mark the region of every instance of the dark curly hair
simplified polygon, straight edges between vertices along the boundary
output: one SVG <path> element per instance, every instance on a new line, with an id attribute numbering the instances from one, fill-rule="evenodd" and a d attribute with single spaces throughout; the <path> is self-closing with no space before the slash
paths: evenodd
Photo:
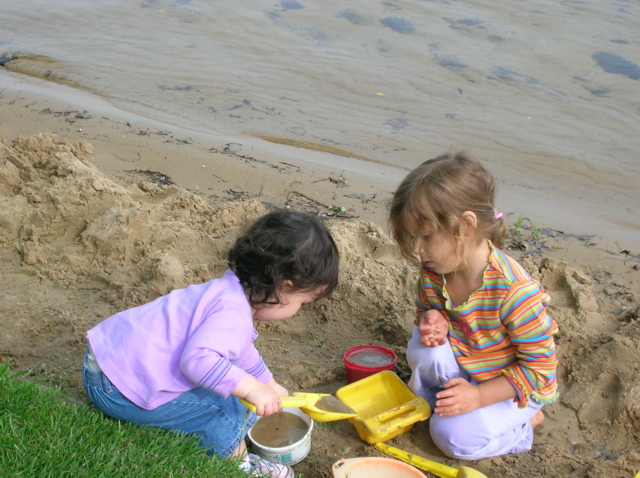
<path id="1" fill-rule="evenodd" d="M 333 238 L 324 225 L 317 217 L 304 213 L 284 209 L 271 212 L 257 219 L 249 228 L 245 234 L 238 238 L 228 254 L 228 266 L 238 277 L 253 307 L 260 307 L 266 304 L 280 304 L 278 289 L 286 281 L 292 283 L 289 291 L 298 292 L 312 291 L 323 288 L 321 298 L 331 293 L 337 285 L 339 269 L 339 254 Z"/>

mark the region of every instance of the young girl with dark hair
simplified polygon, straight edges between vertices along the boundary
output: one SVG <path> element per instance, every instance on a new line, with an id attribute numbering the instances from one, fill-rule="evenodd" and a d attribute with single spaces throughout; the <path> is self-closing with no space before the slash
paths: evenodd
<path id="1" fill-rule="evenodd" d="M 405 257 L 421 268 L 417 288 L 417 322 L 407 348 L 407 357 L 412 373 L 409 384 L 413 391 L 428 400 L 434 411 L 429 424 L 434 443 L 447 455 L 458 459 L 475 460 L 504 454 L 525 452 L 531 448 L 534 428 L 543 421 L 542 406 L 557 399 L 555 335 L 557 324 L 547 313 L 549 298 L 543 288 L 513 259 L 500 250 L 505 229 L 504 221 L 494 205 L 494 181 L 478 159 L 468 154 L 459 153 L 445 155 L 426 161 L 407 175 L 394 194 L 390 211 L 390 223 L 393 235 Z"/>
<path id="2" fill-rule="evenodd" d="M 309 303 L 330 294 L 338 282 L 338 252 L 330 233 L 315 216 L 281 209 L 261 217 L 238 239 L 228 254 L 229 269 L 220 278 L 174 291 L 147 304 L 118 313 L 87 332 L 89 345 L 85 359 L 83 375 L 86 392 L 99 410 L 118 420 L 197 435 L 208 454 L 243 458 L 240 468 L 255 476 L 293 478 L 294 474 L 290 467 L 272 463 L 246 453 L 245 436 L 257 417 L 238 401 L 242 398 L 255 405 L 258 414 L 267 416 L 282 409 L 280 398 L 288 395 L 287 390 L 276 382 L 254 345 L 258 335 L 252 320 L 277 321 L 292 317 L 304 303 Z"/>

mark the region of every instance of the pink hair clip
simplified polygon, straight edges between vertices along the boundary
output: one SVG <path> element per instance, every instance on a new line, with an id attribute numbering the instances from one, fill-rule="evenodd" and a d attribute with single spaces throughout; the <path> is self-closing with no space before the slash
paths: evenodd
<path id="1" fill-rule="evenodd" d="M 498 212 L 498 211 L 495 207 L 494 209 L 494 219 L 498 220 L 498 219 L 502 218 L 503 214 L 504 213 Z"/>

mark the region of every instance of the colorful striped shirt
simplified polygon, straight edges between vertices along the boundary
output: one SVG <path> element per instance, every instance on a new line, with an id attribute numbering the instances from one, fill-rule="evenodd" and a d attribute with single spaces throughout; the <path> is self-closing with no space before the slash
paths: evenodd
<path id="1" fill-rule="evenodd" d="M 423 266 L 419 282 L 416 302 L 418 316 L 428 309 L 437 309 L 448 319 L 449 325 L 448 337 L 458 362 L 472 377 L 481 382 L 503 375 L 511 382 L 517 392 L 516 400 L 521 408 L 527 405 L 529 398 L 541 403 L 552 403 L 558 396 L 556 376 L 557 364 L 554 336 L 558 330 L 556 322 L 546 314 L 550 296 L 516 261 L 497 249 L 490 243 L 491 252 L 481 287 L 473 293 L 464 304 L 454 307 L 446 291 L 446 281 L 444 277 Z"/>

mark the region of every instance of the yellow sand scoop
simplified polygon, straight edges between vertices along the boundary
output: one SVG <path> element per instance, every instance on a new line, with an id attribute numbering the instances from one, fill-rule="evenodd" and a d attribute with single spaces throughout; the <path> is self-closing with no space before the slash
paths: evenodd
<path id="1" fill-rule="evenodd" d="M 472 468 L 462 466 L 456 469 L 415 455 L 394 447 L 379 442 L 374 444 L 375 448 L 391 456 L 442 478 L 488 478 L 484 474 Z"/>
<path id="2" fill-rule="evenodd" d="M 329 394 L 309 393 L 294 392 L 291 396 L 281 398 L 283 408 L 299 408 L 316 422 L 326 422 L 352 418 L 357 415 L 355 411 L 336 398 Z M 243 399 L 240 399 L 241 403 L 255 413 L 257 408 L 252 404 Z"/>

